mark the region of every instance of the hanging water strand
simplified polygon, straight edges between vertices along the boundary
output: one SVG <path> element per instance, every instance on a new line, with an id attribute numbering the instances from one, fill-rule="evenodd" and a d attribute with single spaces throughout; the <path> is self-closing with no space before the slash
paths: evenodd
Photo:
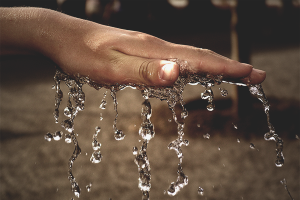
<path id="1" fill-rule="evenodd" d="M 269 112 L 270 106 L 263 90 L 262 86 L 259 84 L 255 85 L 250 85 L 249 88 L 250 93 L 258 98 L 263 104 L 265 113 L 267 117 L 267 122 L 269 130 L 269 132 L 264 135 L 264 139 L 268 141 L 272 140 L 275 141 L 276 145 L 276 159 L 275 164 L 278 168 L 279 167 L 283 166 L 284 162 L 283 149 L 283 140 L 275 133 L 275 129 L 271 123 L 270 120 L 270 116 Z"/>
<path id="2" fill-rule="evenodd" d="M 118 116 L 117 105 L 118 104 L 116 94 L 117 90 L 116 86 L 112 86 L 111 89 L 111 96 L 113 100 L 114 104 L 114 109 L 116 113 L 114 122 L 113 127 L 114 132 L 114 136 L 116 140 L 123 140 L 125 137 L 125 135 L 122 130 L 118 130 L 117 127 L 117 120 Z"/>
<path id="3" fill-rule="evenodd" d="M 151 105 L 148 99 L 148 97 L 145 93 L 144 99 L 145 97 L 145 99 L 142 105 L 142 111 L 141 113 L 142 123 L 139 129 L 139 135 L 143 138 L 142 145 L 139 152 L 137 147 L 133 147 L 133 154 L 135 157 L 134 161 L 136 164 L 138 168 L 139 175 L 138 182 L 139 180 L 138 187 L 142 192 L 142 200 L 149 200 L 149 194 L 151 186 L 151 172 L 150 163 L 147 154 L 147 149 L 149 141 L 153 138 L 155 134 L 154 127 L 151 121 L 150 120 L 152 113 Z M 146 93 L 144 90 L 143 92 Z"/>
<path id="4" fill-rule="evenodd" d="M 74 120 L 79 111 L 81 111 L 84 109 L 85 95 L 82 90 L 82 86 L 86 83 L 86 79 L 78 77 L 76 80 L 71 79 L 66 75 L 62 73 L 57 70 L 57 71 L 54 77 L 55 83 L 56 94 L 55 99 L 55 113 L 54 111 L 55 122 L 58 123 L 59 111 L 59 107 L 63 97 L 62 92 L 60 88 L 60 81 L 63 80 L 69 89 L 67 106 L 64 110 L 64 115 L 69 119 L 64 120 L 61 124 L 64 129 L 69 133 L 65 135 L 65 141 L 68 143 L 73 141 L 75 147 L 74 151 L 69 160 L 68 165 L 69 166 L 68 173 L 68 178 L 71 184 L 72 191 L 78 199 L 80 195 L 80 188 L 78 184 L 73 175 L 73 165 L 78 156 L 81 152 L 76 136 L 74 132 Z M 61 138 L 62 133 L 56 132 L 54 138 Z M 73 105 L 74 102 L 74 107 Z"/>

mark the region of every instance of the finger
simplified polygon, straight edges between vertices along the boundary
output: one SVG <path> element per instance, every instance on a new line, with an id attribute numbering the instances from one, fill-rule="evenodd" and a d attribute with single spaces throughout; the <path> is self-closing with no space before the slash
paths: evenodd
<path id="1" fill-rule="evenodd" d="M 162 59 L 166 60 L 171 58 L 175 58 L 188 61 L 189 65 L 191 66 L 189 70 L 194 73 L 210 73 L 216 75 L 222 74 L 225 78 L 235 79 L 239 79 L 250 76 L 253 67 L 251 65 L 235 61 L 220 55 L 212 51 L 206 49 L 202 49 L 184 45 L 180 45 L 167 42 L 155 37 L 140 33 L 139 34 L 139 38 L 143 38 L 139 40 L 128 39 L 127 42 L 131 41 L 129 45 L 124 46 L 118 50 L 126 54 L 131 55 L 135 55 L 141 57 Z M 260 83 L 264 80 L 264 76 L 260 76 L 256 73 L 253 73 L 251 78 L 256 82 Z"/>

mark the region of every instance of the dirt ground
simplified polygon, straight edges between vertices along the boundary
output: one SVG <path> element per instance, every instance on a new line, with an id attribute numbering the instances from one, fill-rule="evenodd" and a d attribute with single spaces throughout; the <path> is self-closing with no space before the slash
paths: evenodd
<path id="1" fill-rule="evenodd" d="M 279 48 L 266 51 L 262 50 L 253 55 L 253 63 L 268 72 L 268 78 L 263 85 L 271 103 L 271 120 L 277 131 L 284 141 L 285 165 L 279 169 L 275 165 L 275 143 L 264 141 L 263 136 L 267 129 L 266 119 L 260 102 L 254 100 L 251 111 L 242 119 L 235 118 L 232 113 L 230 93 L 226 98 L 217 97 L 215 112 L 210 112 L 205 109 L 206 102 L 200 99 L 200 94 L 204 89 L 200 86 L 190 86 L 185 90 L 184 96 L 189 115 L 186 121 L 185 136 L 191 144 L 183 149 L 183 170 L 189 178 L 189 184 L 174 198 L 163 193 L 177 177 L 176 173 L 178 160 L 174 152 L 167 149 L 167 145 L 177 137 L 176 124 L 167 120 L 171 118 L 171 113 L 166 104 L 155 99 L 151 100 L 153 112 L 152 120 L 157 134 L 149 143 L 148 152 L 151 168 L 152 187 L 150 194 L 150 199 L 206 199 L 211 200 L 240 199 L 289 200 L 289 195 L 280 181 L 286 179 L 288 188 L 294 199 L 300 199 L 299 163 L 300 142 L 296 135 L 300 136 L 299 125 L 299 49 L 294 47 L 283 50 Z M 1 134 L 0 149 L 0 200 L 29 199 L 70 199 L 74 197 L 67 177 L 68 161 L 75 147 L 62 141 L 44 141 L 45 133 L 63 129 L 55 123 L 53 117 L 55 92 L 51 89 L 54 73 L 53 63 L 45 59 L 33 57 L 1 57 L 1 101 L 0 130 Z M 108 93 L 107 98 L 108 104 L 106 110 L 101 110 L 99 106 L 105 90 L 97 91 L 87 86 L 83 86 L 86 97 L 85 111 L 79 113 L 75 121 L 75 129 L 82 152 L 75 162 L 73 172 L 81 188 L 81 199 L 102 200 L 118 200 L 141 199 L 141 193 L 138 188 L 138 170 L 133 161 L 132 146 L 140 147 L 138 129 L 141 122 L 140 115 L 141 104 L 143 100 L 140 92 L 129 88 L 117 93 L 119 118 L 118 119 L 118 128 L 123 130 L 127 137 L 122 141 L 114 141 L 112 126 L 115 114 L 112 101 Z M 102 144 L 101 150 L 104 159 L 98 164 L 91 163 L 89 159 L 93 151 L 91 145 L 95 126 L 103 128 L 97 140 Z M 282 69 L 280 63 L 291 63 L 287 67 L 292 68 L 285 73 L 274 73 L 274 67 L 278 70 Z M 204 197 L 197 194 L 198 187 L 204 188 Z M 92 182 L 91 193 L 84 187 Z M 211 135 L 210 139 L 202 138 L 207 132 Z M 250 149 L 250 143 L 254 144 L 256 149 Z M 67 103 L 64 99 L 61 111 Z M 66 87 L 62 87 L 66 98 Z M 100 112 L 104 119 L 100 121 Z M 238 129 L 233 128 L 233 124 L 237 125 Z M 213 90 L 218 93 L 217 87 Z"/>

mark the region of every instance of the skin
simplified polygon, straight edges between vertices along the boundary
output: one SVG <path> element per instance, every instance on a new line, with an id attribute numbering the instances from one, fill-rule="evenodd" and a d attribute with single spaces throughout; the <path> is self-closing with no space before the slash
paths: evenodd
<path id="1" fill-rule="evenodd" d="M 78 75 L 87 76 L 91 79 L 101 84 L 113 84 L 117 83 L 122 84 L 132 83 L 156 86 L 164 86 L 171 85 L 175 82 L 179 75 L 180 71 L 179 66 L 175 63 L 167 60 L 175 57 L 181 60 L 185 60 L 192 66 L 187 69 L 193 73 L 199 73 L 221 74 L 228 79 L 235 79 L 246 83 L 257 84 L 262 82 L 266 76 L 266 72 L 253 68 L 251 65 L 238 62 L 222 56 L 209 50 L 171 43 L 141 32 L 130 31 L 107 26 L 76 18 L 51 10 L 40 8 L 0 8 L 0 25 L 1 29 L 0 40 L 0 55 L 19 54 L 40 54 L 48 57 L 67 73 L 74 76 Z"/>

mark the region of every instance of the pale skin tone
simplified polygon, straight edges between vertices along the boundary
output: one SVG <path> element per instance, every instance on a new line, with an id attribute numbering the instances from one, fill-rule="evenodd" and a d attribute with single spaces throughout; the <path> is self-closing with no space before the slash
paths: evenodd
<path id="1" fill-rule="evenodd" d="M 1 55 L 18 54 L 38 54 L 43 55 L 49 58 L 67 73 L 73 76 L 79 75 L 88 77 L 96 82 L 103 84 L 126 84 L 130 83 L 157 86 L 164 86 L 171 85 L 175 82 L 179 75 L 180 71 L 179 67 L 176 63 L 168 61 L 168 59 L 175 58 L 187 61 L 191 67 L 188 70 L 192 73 L 199 73 L 222 74 L 225 79 L 235 79 L 240 82 L 255 84 L 261 83 L 266 77 L 266 72 L 253 68 L 252 65 L 240 63 L 217 54 L 209 50 L 171 43 L 165 41 L 150 35 L 138 32 L 119 29 L 76 18 L 51 10 L 39 8 L 0 8 L 0 51 Z"/>

